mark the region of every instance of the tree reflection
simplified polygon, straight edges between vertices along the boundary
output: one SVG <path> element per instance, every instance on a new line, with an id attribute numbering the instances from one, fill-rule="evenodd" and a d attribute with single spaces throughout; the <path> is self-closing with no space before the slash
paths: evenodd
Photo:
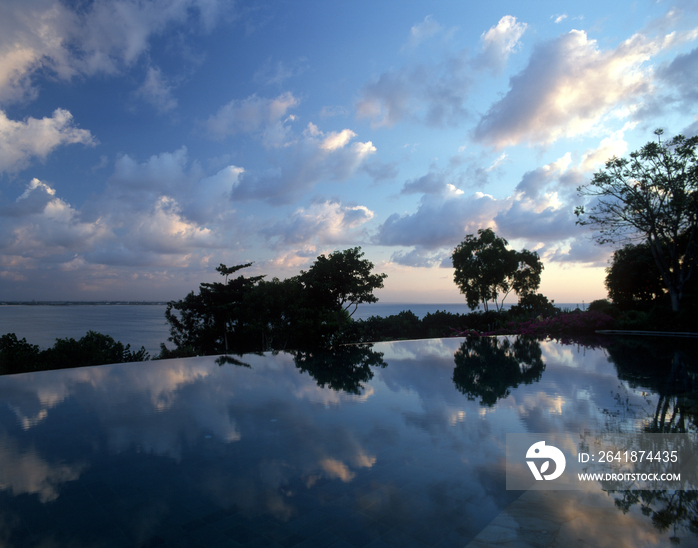
<path id="1" fill-rule="evenodd" d="M 342 390 L 351 394 L 360 395 L 365 387 L 361 384 L 370 381 L 374 375 L 371 367 L 386 367 L 382 353 L 373 351 L 370 345 L 346 345 L 327 349 L 319 349 L 292 352 L 295 365 L 303 372 L 308 372 L 322 389 L 326 386 L 337 391 Z"/>
<path id="2" fill-rule="evenodd" d="M 218 357 L 215 361 L 216 364 L 220 366 L 227 364 L 235 365 L 250 368 L 252 367 L 249 364 L 241 361 L 231 356 L 226 354 L 227 355 L 222 355 Z"/>
<path id="3" fill-rule="evenodd" d="M 470 401 L 480 397 L 480 405 L 493 406 L 499 399 L 507 397 L 512 389 L 522 384 L 529 384 L 540 380 L 545 367 L 539 342 L 534 339 L 518 336 L 512 344 L 508 338 L 482 337 L 471 337 L 466 339 L 454 355 L 455 367 L 453 374 L 453 380 L 458 390 L 467 396 Z"/>
<path id="4" fill-rule="evenodd" d="M 626 381 L 631 388 L 649 390 L 659 395 L 653 416 L 644 427 L 645 431 L 651 433 L 682 433 L 698 431 L 696 412 L 698 408 L 698 346 L 695 341 L 680 340 L 662 341 L 636 338 L 632 339 L 617 339 L 607 347 L 609 359 L 615 364 L 619 379 Z"/>
<path id="5" fill-rule="evenodd" d="M 680 340 L 660 341 L 643 338 L 614 340 L 607 348 L 610 360 L 615 364 L 619 379 L 625 380 L 632 389 L 647 389 L 657 394 L 656 408 L 651 411 L 642 430 L 648 433 L 696 433 L 698 429 L 697 415 L 698 405 L 698 349 L 695 341 Z M 680 544 L 681 539 L 679 533 L 686 530 L 698 536 L 698 494 L 693 483 L 689 483 L 684 491 L 656 490 L 652 491 L 624 490 L 607 490 L 614 495 L 616 507 L 625 513 L 638 504 L 642 514 L 650 518 L 654 526 L 662 532 L 671 531 L 671 544 Z"/>

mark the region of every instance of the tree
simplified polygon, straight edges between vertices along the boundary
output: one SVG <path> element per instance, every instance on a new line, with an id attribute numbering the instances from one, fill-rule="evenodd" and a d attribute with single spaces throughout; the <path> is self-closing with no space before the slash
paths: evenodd
<path id="1" fill-rule="evenodd" d="M 455 270 L 454 281 L 466 298 L 469 308 L 474 309 L 482 302 L 486 312 L 488 308 L 488 301 L 494 301 L 496 309 L 500 309 L 506 296 L 513 290 L 517 295 L 522 296 L 534 292 L 538 289 L 543 266 L 536 252 L 524 250 L 520 252 L 507 249 L 508 242 L 504 239 L 496 236 L 492 229 L 479 229 L 477 238 L 470 233 L 456 248 L 451 256 Z M 499 292 L 503 293 L 501 303 L 497 303 Z"/>
<path id="2" fill-rule="evenodd" d="M 179 348 L 191 347 L 195 352 L 206 355 L 228 352 L 230 348 L 240 349 L 250 345 L 249 337 L 244 331 L 253 316 L 245 305 L 245 297 L 264 276 L 245 277 L 241 276 L 229 280 L 228 276 L 241 269 L 251 266 L 252 262 L 231 267 L 222 264 L 215 269 L 225 278 L 225 283 L 201 283 L 198 295 L 191 291 L 183 300 L 169 302 L 165 313 L 166 319 L 170 325 L 171 340 Z"/>
<path id="3" fill-rule="evenodd" d="M 591 182 L 578 188 L 579 195 L 595 198 L 587 213 L 583 205 L 575 209 L 579 224 L 589 226 L 599 231 L 596 241 L 600 244 L 644 240 L 649 247 L 656 266 L 671 299 L 672 310 L 678 311 L 688 282 L 693 273 L 696 257 L 696 227 L 698 223 L 698 159 L 696 155 L 698 136 L 689 138 L 679 135 L 665 143 L 661 142 L 662 129 L 655 130 L 658 142 L 649 142 L 638 151 L 631 153 L 629 158 L 611 158 L 600 171 L 595 174 Z"/>
<path id="4" fill-rule="evenodd" d="M 605 283 L 610 299 L 616 304 L 638 301 L 651 301 L 665 294 L 662 279 L 656 266 L 650 247 L 646 243 L 636 244 L 628 244 L 614 252 L 610 266 L 606 268 L 606 274 Z"/>
<path id="5" fill-rule="evenodd" d="M 351 317 L 361 303 L 376 303 L 378 299 L 372 292 L 383 287 L 383 280 L 387 278 L 387 274 L 371 274 L 374 266 L 369 260 L 363 258 L 360 246 L 342 251 L 335 251 L 328 256 L 320 255 L 307 271 L 301 271 L 299 279 L 311 299 L 318 305 L 334 312 L 340 329 L 346 316 Z"/>

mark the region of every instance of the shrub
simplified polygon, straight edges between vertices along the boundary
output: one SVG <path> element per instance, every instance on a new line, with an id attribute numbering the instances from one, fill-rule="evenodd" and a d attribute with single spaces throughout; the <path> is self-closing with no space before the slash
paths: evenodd
<path id="1" fill-rule="evenodd" d="M 549 301 L 547 297 L 540 293 L 536 294 L 530 293 L 521 297 L 517 305 L 512 306 L 509 310 L 510 315 L 527 317 L 536 316 L 541 316 L 548 317 L 556 315 L 561 311 L 554 305 L 554 301 Z"/>
<path id="2" fill-rule="evenodd" d="M 592 301 L 588 306 L 586 310 L 601 312 L 615 318 L 619 315 L 620 312 L 617 306 L 609 301 L 608 299 L 600 299 Z"/>

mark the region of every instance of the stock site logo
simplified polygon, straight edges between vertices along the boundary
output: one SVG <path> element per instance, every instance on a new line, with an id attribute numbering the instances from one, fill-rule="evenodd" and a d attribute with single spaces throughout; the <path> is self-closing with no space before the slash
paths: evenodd
<path id="1" fill-rule="evenodd" d="M 537 463 L 531 460 L 527 460 L 528 465 L 536 480 L 553 480 L 559 477 L 564 471 L 566 464 L 566 460 L 564 454 L 557 448 L 553 446 L 546 446 L 543 440 L 532 445 L 528 450 L 526 455 L 526 459 L 545 459 L 539 470 Z M 543 474 L 549 469 L 550 459 L 555 463 L 555 469 L 553 473 L 547 474 Z"/>

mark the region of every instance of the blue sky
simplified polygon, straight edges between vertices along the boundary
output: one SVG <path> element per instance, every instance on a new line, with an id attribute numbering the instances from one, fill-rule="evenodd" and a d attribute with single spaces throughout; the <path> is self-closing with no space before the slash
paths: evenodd
<path id="1" fill-rule="evenodd" d="M 0 299 L 75 300 L 166 300 L 180 298 L 203 282 L 217 279 L 216 265 L 255 262 L 246 272 L 284 278 L 306 269 L 319 254 L 359 245 L 387 280 L 378 295 L 383 302 L 464 302 L 453 282 L 450 253 L 465 236 L 490 226 L 514 248 L 537 250 L 545 265 L 541 292 L 561 303 L 604 298 L 603 276 L 612 248 L 595 246 L 588 230 L 575 225 L 574 207 L 584 202 L 576 192 L 610 156 L 627 154 L 650 140 L 658 126 L 669 135 L 698 133 L 698 10 L 693 2 L 361 2 L 229 2 L 218 0 L 5 0 L 0 6 Z"/>

